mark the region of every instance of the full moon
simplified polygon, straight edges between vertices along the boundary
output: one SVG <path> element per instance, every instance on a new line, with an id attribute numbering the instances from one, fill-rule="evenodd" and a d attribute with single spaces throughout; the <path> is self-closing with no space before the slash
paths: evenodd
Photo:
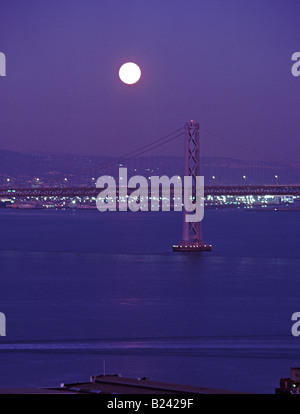
<path id="1" fill-rule="evenodd" d="M 132 62 L 127 62 L 120 67 L 119 72 L 119 76 L 121 81 L 126 84 L 130 85 L 135 83 L 138 82 L 141 76 L 141 70 L 138 65 Z"/>

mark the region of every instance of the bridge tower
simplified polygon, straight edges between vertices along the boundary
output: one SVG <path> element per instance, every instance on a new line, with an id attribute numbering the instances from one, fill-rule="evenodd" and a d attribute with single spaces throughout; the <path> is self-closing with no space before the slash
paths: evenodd
<path id="1" fill-rule="evenodd" d="M 185 167 L 184 176 L 192 176 L 193 194 L 194 195 L 196 191 L 196 177 L 200 176 L 199 137 L 199 124 L 191 120 L 191 121 L 185 124 Z M 211 251 L 212 246 L 204 243 L 202 239 L 201 222 L 187 222 L 186 217 L 187 213 L 184 207 L 183 214 L 183 224 L 182 241 L 177 245 L 173 245 L 173 251 L 189 252 L 206 251 Z"/>

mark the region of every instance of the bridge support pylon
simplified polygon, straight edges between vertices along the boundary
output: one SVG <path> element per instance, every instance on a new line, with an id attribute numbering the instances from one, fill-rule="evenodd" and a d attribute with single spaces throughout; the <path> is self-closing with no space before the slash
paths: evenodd
<path id="1" fill-rule="evenodd" d="M 194 194 L 196 191 L 196 177 L 200 176 L 199 137 L 199 124 L 192 121 L 185 124 L 185 176 L 192 176 L 193 192 Z M 211 251 L 212 246 L 203 242 L 202 237 L 201 221 L 197 222 L 187 222 L 186 217 L 187 212 L 184 207 L 183 216 L 183 226 L 182 241 L 177 245 L 173 245 L 173 251 L 180 252 L 188 252 Z"/>

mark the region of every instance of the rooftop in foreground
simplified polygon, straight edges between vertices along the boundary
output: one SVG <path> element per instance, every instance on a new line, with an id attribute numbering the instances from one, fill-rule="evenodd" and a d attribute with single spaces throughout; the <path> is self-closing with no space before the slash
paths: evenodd
<path id="1" fill-rule="evenodd" d="M 102 375 L 98 376 L 92 376 L 89 382 L 64 384 L 57 388 L 4 388 L 0 389 L 0 394 L 178 394 L 242 394 L 244 393 L 228 390 L 218 389 L 203 387 L 166 383 L 155 381 L 151 381 L 146 378 L 140 378 L 136 379 L 124 378 L 118 375 Z"/>

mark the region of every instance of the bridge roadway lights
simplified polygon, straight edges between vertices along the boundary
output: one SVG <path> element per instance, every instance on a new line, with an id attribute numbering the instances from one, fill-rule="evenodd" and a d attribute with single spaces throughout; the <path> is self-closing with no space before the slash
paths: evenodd
<path id="1" fill-rule="evenodd" d="M 250 195 L 257 196 L 264 196 L 268 195 L 279 196 L 300 196 L 300 185 L 265 185 L 233 186 L 227 185 L 229 186 L 205 186 L 204 191 L 204 196 L 244 196 Z M 40 187 L 38 188 L 0 188 L 0 198 L 10 198 L 33 197 L 93 197 L 97 198 L 100 190 L 95 187 Z M 150 190 L 149 196 L 151 196 L 151 192 Z M 118 186 L 116 191 L 119 191 Z"/>
<path id="2" fill-rule="evenodd" d="M 173 251 L 176 252 L 192 252 L 207 251 L 211 251 L 212 249 L 212 245 L 205 244 L 202 242 L 188 242 L 182 241 L 177 245 L 173 245 Z"/>

